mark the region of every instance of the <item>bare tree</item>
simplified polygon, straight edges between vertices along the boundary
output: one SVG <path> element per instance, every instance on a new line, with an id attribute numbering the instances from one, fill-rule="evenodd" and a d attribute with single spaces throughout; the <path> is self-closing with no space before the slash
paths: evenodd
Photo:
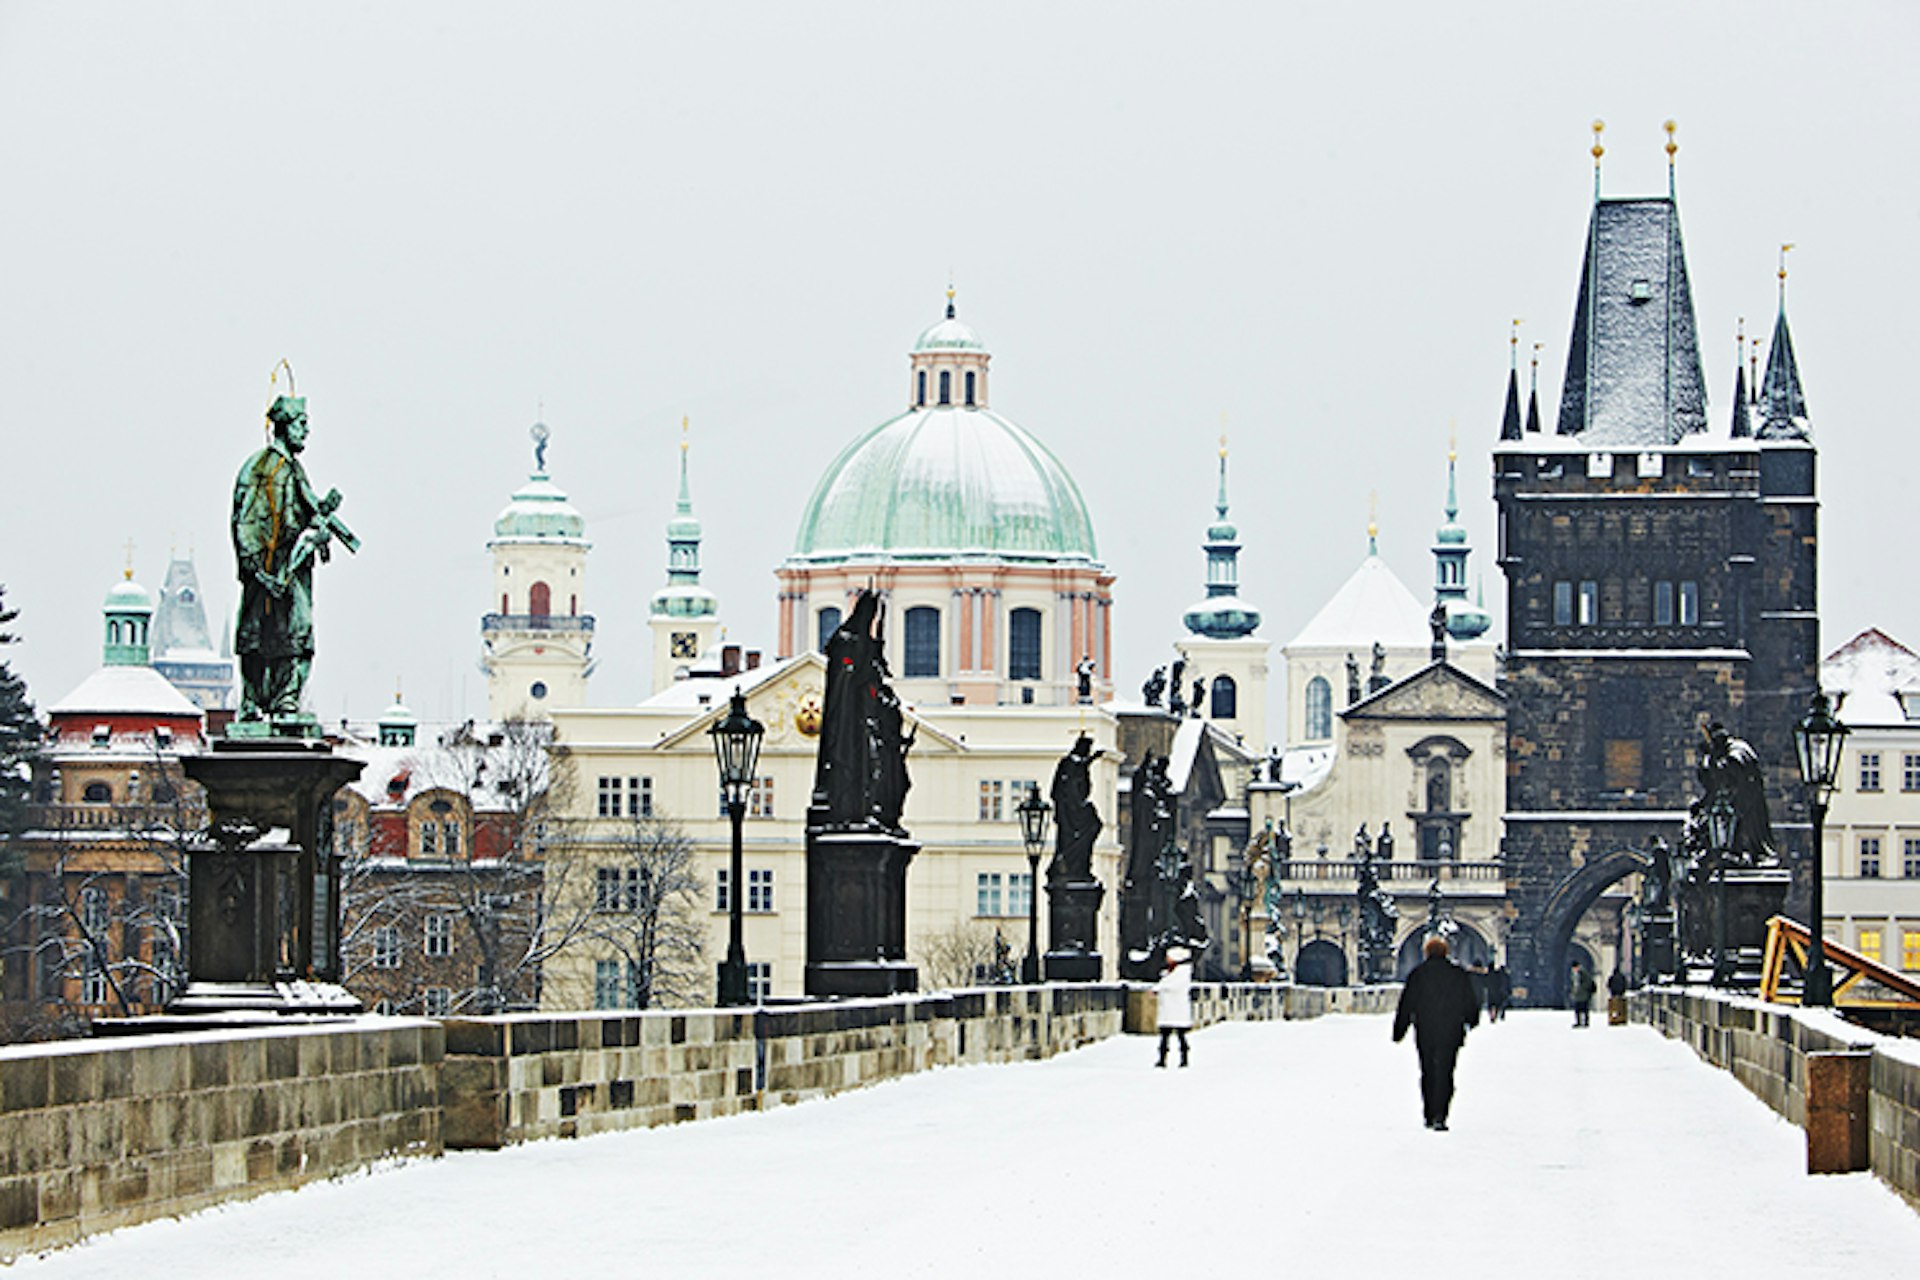
<path id="1" fill-rule="evenodd" d="M 920 965 L 928 989 L 948 989 L 1012 982 L 1014 974 L 1008 945 L 997 928 L 990 930 L 983 924 L 961 920 L 919 938 Z"/>
<path id="2" fill-rule="evenodd" d="M 619 1005 L 640 1009 L 708 1004 L 713 989 L 705 951 L 705 929 L 697 910 L 703 883 L 697 874 L 694 844 L 679 824 L 663 816 L 637 816 L 616 835 L 581 844 L 571 852 L 593 863 L 593 909 L 584 938 L 590 940 L 579 960 L 617 968 L 595 972 L 595 1005 L 609 1004 L 606 975 L 618 973 Z"/>

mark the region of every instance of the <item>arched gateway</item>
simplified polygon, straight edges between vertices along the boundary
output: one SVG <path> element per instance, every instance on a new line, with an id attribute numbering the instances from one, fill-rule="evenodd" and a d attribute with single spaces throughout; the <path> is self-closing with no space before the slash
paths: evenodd
<path id="1" fill-rule="evenodd" d="M 1573 933 L 1580 920 L 1608 888 L 1630 875 L 1648 869 L 1649 855 L 1622 848 L 1590 859 L 1548 893 L 1529 937 L 1517 932 L 1510 942 L 1510 951 L 1531 950 L 1530 963 L 1524 967 L 1529 977 L 1527 1003 L 1536 1006 L 1555 1006 L 1565 1003 Z"/>

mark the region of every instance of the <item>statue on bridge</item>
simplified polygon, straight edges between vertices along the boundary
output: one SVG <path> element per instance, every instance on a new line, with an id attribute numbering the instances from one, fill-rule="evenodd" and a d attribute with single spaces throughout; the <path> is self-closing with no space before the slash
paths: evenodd
<path id="1" fill-rule="evenodd" d="M 1393 931 L 1398 912 L 1390 894 L 1380 885 L 1374 869 L 1371 849 L 1365 849 L 1360 861 L 1356 894 L 1358 913 L 1358 952 L 1360 979 L 1364 984 L 1390 980 Z"/>
<path id="2" fill-rule="evenodd" d="M 903 732 L 903 708 L 888 682 L 878 594 L 862 588 L 848 617 L 826 644 L 827 673 L 822 728 L 814 789 L 814 807 L 824 810 L 825 826 L 841 829 L 868 827 L 900 836 L 902 808 L 910 784 L 905 761 L 916 735 Z"/>
<path id="3" fill-rule="evenodd" d="M 1762 765 L 1752 747 L 1716 722 L 1707 729 L 1705 748 L 1696 771 L 1704 793 L 1692 801 L 1681 841 L 1688 867 L 1684 882 L 1676 886 L 1683 953 L 1694 980 L 1710 971 L 1715 986 L 1747 986 L 1757 984 L 1765 941 L 1765 921 L 1785 910 L 1791 877 L 1777 854 L 1769 819 Z"/>
<path id="4" fill-rule="evenodd" d="M 1104 752 L 1094 748 L 1091 737 L 1082 733 L 1067 754 L 1057 763 L 1051 785 L 1051 796 L 1055 811 L 1056 851 L 1048 870 L 1049 884 L 1080 883 L 1093 879 L 1091 864 L 1093 849 L 1103 825 L 1092 798 L 1091 766 Z"/>
<path id="5" fill-rule="evenodd" d="M 1705 752 L 1696 770 L 1705 794 L 1700 820 L 1709 821 L 1717 806 L 1732 813 L 1731 838 L 1724 849 L 1710 850 L 1721 856 L 1728 865 L 1748 868 L 1772 864 L 1777 860 L 1766 801 L 1763 770 L 1755 752 L 1745 740 L 1732 737 L 1724 725 L 1716 722 L 1709 727 Z"/>

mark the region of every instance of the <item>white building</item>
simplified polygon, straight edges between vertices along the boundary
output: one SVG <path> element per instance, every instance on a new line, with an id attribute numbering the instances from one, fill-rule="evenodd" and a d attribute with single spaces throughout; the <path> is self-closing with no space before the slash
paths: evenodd
<path id="1" fill-rule="evenodd" d="M 585 705 L 587 680 L 592 670 L 593 616 L 585 611 L 585 568 L 590 544 L 585 538 L 585 520 L 547 473 L 545 454 L 550 432 L 544 424 L 534 424 L 535 470 L 497 517 L 488 547 L 493 557 L 493 592 L 499 610 L 482 616 L 482 669 L 488 678 L 488 717 L 494 721 L 544 716 L 554 709 Z"/>

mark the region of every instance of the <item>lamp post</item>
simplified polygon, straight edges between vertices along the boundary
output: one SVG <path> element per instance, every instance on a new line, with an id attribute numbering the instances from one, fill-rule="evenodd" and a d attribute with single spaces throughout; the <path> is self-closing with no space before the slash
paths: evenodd
<path id="1" fill-rule="evenodd" d="M 1827 1006 L 1831 1004 L 1831 981 L 1824 959 L 1823 933 L 1824 899 L 1824 825 L 1830 799 L 1839 775 L 1839 765 L 1848 728 L 1833 716 L 1825 692 L 1816 691 L 1807 715 L 1794 728 L 1797 762 L 1813 820 L 1809 917 L 1809 942 L 1802 998 L 1804 1006 Z"/>
<path id="2" fill-rule="evenodd" d="M 1030 870 L 1029 885 L 1029 936 L 1027 952 L 1022 962 L 1022 982 L 1031 985 L 1041 981 L 1040 959 L 1037 944 L 1038 864 L 1044 844 L 1051 807 L 1049 803 L 1041 798 L 1036 785 L 1030 785 L 1028 795 L 1017 807 Z"/>
<path id="3" fill-rule="evenodd" d="M 750 1003 L 748 970 L 743 941 L 743 905 L 745 892 L 742 844 L 747 791 L 753 784 L 764 726 L 749 715 L 745 697 L 736 687 L 727 715 L 710 727 L 723 794 L 731 824 L 731 856 L 729 876 L 729 943 L 726 957 L 719 968 L 719 1006 L 741 1007 Z"/>

